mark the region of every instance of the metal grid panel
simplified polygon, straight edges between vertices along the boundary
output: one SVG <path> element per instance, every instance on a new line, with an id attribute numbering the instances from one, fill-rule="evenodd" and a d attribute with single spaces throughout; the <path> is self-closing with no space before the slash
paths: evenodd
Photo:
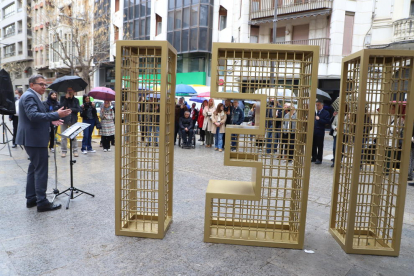
<path id="1" fill-rule="evenodd" d="M 296 248 L 302 248 L 305 222 L 310 163 L 310 152 L 313 129 L 315 96 L 317 71 L 317 47 L 289 47 L 277 45 L 263 45 L 256 49 L 256 44 L 242 44 L 238 47 L 233 44 L 219 44 L 214 44 L 212 71 L 212 97 L 218 98 L 257 99 L 258 95 L 264 96 L 259 108 L 261 117 L 256 116 L 256 125 L 264 127 L 263 132 L 252 136 L 254 127 L 227 127 L 226 134 L 225 165 L 231 165 L 249 167 L 255 162 L 261 164 L 253 170 L 252 182 L 210 181 L 206 200 L 205 241 L 262 246 Z M 276 117 L 277 112 L 285 113 L 282 108 L 286 103 L 291 105 L 291 113 L 283 115 L 281 119 Z M 236 142 L 236 151 L 230 152 L 231 138 L 232 134 Z M 218 83 L 219 78 L 225 82 L 220 89 Z M 280 124 L 285 124 L 286 129 L 276 128 Z M 281 106 L 269 104 L 273 100 Z"/>
<path id="2" fill-rule="evenodd" d="M 406 185 L 406 179 L 409 154 L 404 153 L 404 147 L 410 147 L 410 135 L 403 136 L 403 133 L 412 133 L 412 124 L 404 124 L 413 121 L 413 115 L 408 113 L 412 73 L 413 57 L 412 53 L 389 51 L 361 51 L 343 63 L 343 72 L 341 102 L 339 114 L 339 129 L 337 139 L 338 143 L 336 158 L 341 160 L 335 168 L 335 173 L 330 231 L 347 253 L 355 253 L 397 256 L 399 251 Z"/>
<path id="3" fill-rule="evenodd" d="M 173 146 L 171 142 L 174 117 L 173 111 L 175 92 L 175 71 L 176 55 L 166 42 L 137 42 L 123 41 L 117 43 L 117 57 L 117 91 L 123 91 L 117 94 L 117 110 L 120 110 L 116 126 L 117 143 L 116 182 L 116 234 L 124 235 L 162 238 L 171 221 L 172 215 L 172 166 Z"/>

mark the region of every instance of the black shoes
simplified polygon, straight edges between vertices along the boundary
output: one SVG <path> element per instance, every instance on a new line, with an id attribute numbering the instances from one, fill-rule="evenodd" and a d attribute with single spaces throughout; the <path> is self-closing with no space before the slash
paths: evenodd
<path id="1" fill-rule="evenodd" d="M 322 164 L 322 161 L 318 160 L 317 160 L 316 159 L 315 164 L 319 164 L 317 165 Z"/>
<path id="2" fill-rule="evenodd" d="M 41 206 L 37 206 L 37 211 L 40 212 L 44 212 L 57 210 L 61 208 L 61 204 L 57 204 L 49 203 L 49 204 Z"/>
<path id="3" fill-rule="evenodd" d="M 316 162 L 316 159 L 312 158 L 311 161 L 312 162 Z"/>
<path id="4" fill-rule="evenodd" d="M 26 208 L 31 208 L 37 206 L 36 200 L 32 201 L 27 201 L 26 205 L 28 207 Z"/>
<path id="5" fill-rule="evenodd" d="M 330 166 L 333 168 L 334 167 L 334 163 Z"/>
<path id="6" fill-rule="evenodd" d="M 15 144 L 13 144 L 12 148 L 16 148 L 18 146 Z"/>

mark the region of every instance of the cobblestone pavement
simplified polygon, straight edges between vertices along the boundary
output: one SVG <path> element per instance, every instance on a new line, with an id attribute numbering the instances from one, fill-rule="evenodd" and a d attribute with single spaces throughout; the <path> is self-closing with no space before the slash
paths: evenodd
<path id="1" fill-rule="evenodd" d="M 360 275 L 413 275 L 414 235 L 414 188 L 408 187 L 401 251 L 399 258 L 345 254 L 328 232 L 333 172 L 330 160 L 332 153 L 332 138 L 326 135 L 325 150 L 325 159 L 322 165 L 312 164 L 305 242 L 305 248 L 316 252 L 312 255 L 299 250 L 203 243 L 203 234 L 205 193 L 209 179 L 245 179 L 250 176 L 238 168 L 223 166 L 223 154 L 197 145 L 196 150 L 175 149 L 174 192 L 174 221 L 165 238 L 161 240 L 114 236 L 114 152 L 105 152 L 94 142 L 97 153 L 78 156 L 75 166 L 74 183 L 76 187 L 95 194 L 95 198 L 83 195 L 72 201 L 69 210 L 62 209 L 54 212 L 37 213 L 35 208 L 27 209 L 25 205 L 25 181 L 28 162 L 25 152 L 18 148 L 12 150 L 13 158 L 9 157 L 7 149 L 0 146 L 0 196 L 2 200 L 0 207 L 0 275 Z M 58 187 L 61 191 L 69 186 L 69 158 L 58 157 Z M 49 160 L 49 191 L 54 186 L 54 167 L 53 158 Z M 66 197 L 59 197 L 56 202 L 66 204 Z"/>

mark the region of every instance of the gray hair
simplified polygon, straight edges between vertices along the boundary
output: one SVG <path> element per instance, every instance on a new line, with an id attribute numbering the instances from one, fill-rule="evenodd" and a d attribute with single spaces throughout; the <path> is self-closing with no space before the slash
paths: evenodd
<path id="1" fill-rule="evenodd" d="M 184 114 L 188 114 L 186 113 L 190 114 L 190 112 L 189 111 L 185 111 Z"/>
<path id="2" fill-rule="evenodd" d="M 44 76 L 40 74 L 35 74 L 37 75 L 32 75 L 29 79 L 29 84 L 35 84 L 38 79 L 40 78 L 45 79 L 45 77 Z"/>

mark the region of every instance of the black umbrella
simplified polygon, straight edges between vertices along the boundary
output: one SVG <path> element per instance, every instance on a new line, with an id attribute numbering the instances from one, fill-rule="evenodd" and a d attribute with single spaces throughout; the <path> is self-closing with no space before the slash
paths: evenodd
<path id="1" fill-rule="evenodd" d="M 318 89 L 317 90 L 317 94 L 316 96 L 318 100 L 323 102 L 324 101 L 332 100 L 332 99 L 328 93 L 322 90 Z"/>
<path id="2" fill-rule="evenodd" d="M 65 76 L 55 80 L 49 87 L 51 89 L 57 92 L 66 92 L 69 87 L 73 89 L 76 92 L 84 90 L 88 84 L 80 77 L 78 76 Z"/>

